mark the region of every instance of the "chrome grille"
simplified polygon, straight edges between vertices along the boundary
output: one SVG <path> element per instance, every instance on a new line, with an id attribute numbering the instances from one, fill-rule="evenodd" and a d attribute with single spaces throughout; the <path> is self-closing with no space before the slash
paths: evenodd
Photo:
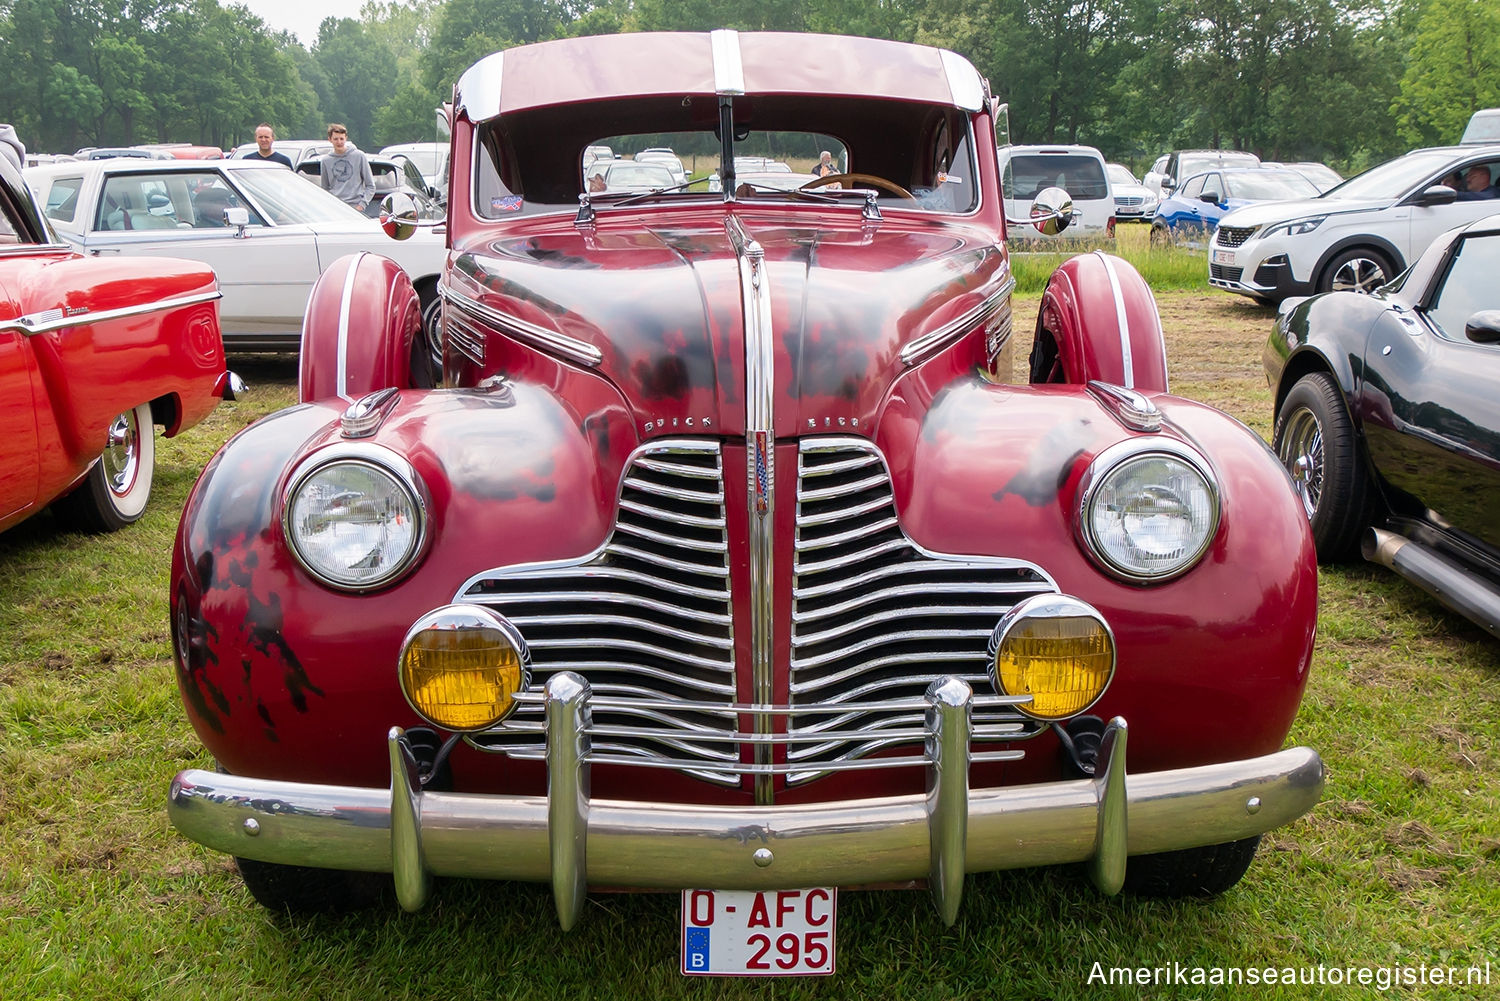
<path id="1" fill-rule="evenodd" d="M 602 698 L 593 722 L 604 731 L 593 739 L 599 753 L 644 761 L 665 758 L 679 760 L 687 773 L 726 785 L 738 785 L 739 777 L 721 769 L 738 761 L 734 714 L 718 709 L 735 703 L 735 667 L 721 454 L 717 442 L 665 441 L 651 444 L 631 457 L 622 483 L 615 529 L 601 550 L 580 561 L 504 568 L 480 576 L 466 585 L 457 600 L 489 605 L 519 627 L 533 653 L 533 685 L 539 689 L 553 673 L 568 670 L 583 675 Z M 528 703 L 498 728 L 473 738 L 476 745 L 526 758 L 543 754 L 541 706 Z M 693 762 L 707 763 L 712 770 L 694 771 Z M 602 705 L 612 696 L 617 704 L 611 709 Z"/>
<path id="2" fill-rule="evenodd" d="M 950 675 L 962 678 L 978 691 L 989 691 L 986 647 L 994 626 L 1005 611 L 1026 597 L 1056 589 L 1037 568 L 1017 560 L 932 554 L 915 546 L 898 525 L 890 479 L 883 458 L 871 443 L 858 439 L 832 438 L 803 441 L 799 453 L 789 701 L 792 707 L 920 697 L 932 680 Z M 822 773 L 818 765 L 856 758 L 885 747 L 912 742 L 908 734 L 923 721 L 920 713 L 907 709 L 882 710 L 851 706 L 851 712 L 788 718 L 788 732 L 800 738 L 787 746 L 787 761 L 808 766 L 787 776 L 789 782 L 805 782 Z M 975 728 L 1022 724 L 1023 718 L 1008 707 L 975 711 Z M 830 740 L 818 743 L 801 742 L 820 731 L 830 731 Z M 1025 736 L 1037 729 L 1030 724 L 1016 728 Z"/>
<path id="3" fill-rule="evenodd" d="M 1115 196 L 1114 201 L 1117 206 L 1127 207 L 1138 206 L 1142 205 L 1144 201 L 1144 196 Z"/>
<path id="4" fill-rule="evenodd" d="M 1219 246 L 1227 248 L 1234 248 L 1243 245 L 1256 231 L 1259 227 L 1233 227 L 1220 225 L 1217 229 L 1214 242 Z"/>

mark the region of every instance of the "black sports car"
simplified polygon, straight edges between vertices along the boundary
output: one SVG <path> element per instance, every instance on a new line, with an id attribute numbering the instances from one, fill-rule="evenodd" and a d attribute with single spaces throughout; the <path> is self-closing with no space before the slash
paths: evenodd
<path id="1" fill-rule="evenodd" d="M 1304 502 L 1321 562 L 1336 562 L 1359 552 L 1413 581 L 1453 609 L 1500 636 L 1500 342 L 1500 217 L 1499 213 L 1441 235 L 1404 274 L 1372 295 L 1336 292 L 1285 302 L 1264 352 L 1264 362 L 1276 401 L 1274 446 Z"/>

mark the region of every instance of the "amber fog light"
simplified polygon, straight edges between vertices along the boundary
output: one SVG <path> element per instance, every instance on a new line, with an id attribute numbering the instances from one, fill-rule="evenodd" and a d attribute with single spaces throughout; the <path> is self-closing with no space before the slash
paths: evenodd
<path id="1" fill-rule="evenodd" d="M 1073 716 L 1090 707 L 1106 689 L 1115 668 L 1114 637 L 1101 615 L 1085 602 L 1063 595 L 1039 595 L 1022 601 L 1003 616 L 993 632 L 989 646 L 991 679 L 999 693 L 1012 696 L 1031 695 L 1032 702 L 1015 706 L 1018 711 L 1042 720 L 1056 720 Z"/>
<path id="2" fill-rule="evenodd" d="M 507 620 L 485 608 L 471 605 L 449 605 L 422 616 L 407 633 L 400 654 L 399 673 L 402 690 L 412 708 L 433 725 L 449 731 L 478 731 L 502 721 L 516 708 L 515 696 L 529 683 L 529 650 L 519 631 Z"/>

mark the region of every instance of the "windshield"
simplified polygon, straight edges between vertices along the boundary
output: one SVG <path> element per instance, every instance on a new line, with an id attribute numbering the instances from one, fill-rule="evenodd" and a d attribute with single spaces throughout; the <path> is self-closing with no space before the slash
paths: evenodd
<path id="1" fill-rule="evenodd" d="M 1362 173 L 1326 192 L 1322 197 L 1329 199 L 1366 199 L 1395 201 L 1424 180 L 1434 180 L 1454 158 L 1452 153 L 1435 150 L 1416 152 L 1384 163 Z"/>
<path id="2" fill-rule="evenodd" d="M 274 224 L 282 225 L 321 222 L 348 222 L 365 218 L 360 212 L 324 190 L 314 181 L 280 167 L 266 167 L 234 171 L 231 176 L 238 185 L 245 189 Z"/>
<path id="3" fill-rule="evenodd" d="M 418 150 L 400 151 L 392 155 L 411 161 L 424 176 L 432 176 L 437 174 L 441 169 L 443 158 L 446 154 L 446 149 L 439 150 Z"/>
<path id="4" fill-rule="evenodd" d="M 734 102 L 732 140 L 725 148 L 719 118 L 727 110 L 712 99 L 680 96 L 568 104 L 521 110 L 477 125 L 472 180 L 472 205 L 479 216 L 496 219 L 537 212 L 578 211 L 580 195 L 597 211 L 629 198 L 631 206 L 752 199 L 768 204 L 845 204 L 862 207 L 871 196 L 883 207 L 901 211 L 970 212 L 980 197 L 970 115 L 949 105 L 851 97 L 763 94 Z M 811 179 L 788 191 L 783 184 L 742 184 L 740 173 L 804 175 Z M 644 168 L 666 172 L 675 178 L 670 182 Z"/>
<path id="5" fill-rule="evenodd" d="M 1006 164 L 1002 181 L 1008 198 L 1017 199 L 1033 199 L 1048 187 L 1063 187 L 1074 200 L 1102 199 L 1109 195 L 1103 164 L 1096 158 L 1081 154 L 1020 154 L 1012 157 Z"/>
<path id="6" fill-rule="evenodd" d="M 1106 167 L 1108 178 L 1112 184 L 1123 185 L 1136 185 L 1140 183 L 1129 170 L 1122 165 L 1111 164 Z"/>
<path id="7" fill-rule="evenodd" d="M 1315 197 L 1319 189 L 1303 175 L 1294 171 L 1262 170 L 1251 172 L 1226 173 L 1224 177 L 1228 197 L 1251 200 L 1270 200 Z"/>
<path id="8" fill-rule="evenodd" d="M 1179 176 L 1186 177 L 1215 168 L 1237 168 L 1259 166 L 1260 160 L 1255 154 L 1235 151 L 1221 151 L 1210 153 L 1181 155 L 1180 162 Z"/>

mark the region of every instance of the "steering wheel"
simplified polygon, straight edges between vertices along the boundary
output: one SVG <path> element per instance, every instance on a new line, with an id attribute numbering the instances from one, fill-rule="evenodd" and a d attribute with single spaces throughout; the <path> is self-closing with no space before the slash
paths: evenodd
<path id="1" fill-rule="evenodd" d="M 902 198 L 915 200 L 914 194 L 905 188 L 893 182 L 874 175 L 859 173 L 838 173 L 814 179 L 802 185 L 798 190 L 809 191 L 831 184 L 847 181 L 852 185 L 858 183 L 877 188 Z"/>

